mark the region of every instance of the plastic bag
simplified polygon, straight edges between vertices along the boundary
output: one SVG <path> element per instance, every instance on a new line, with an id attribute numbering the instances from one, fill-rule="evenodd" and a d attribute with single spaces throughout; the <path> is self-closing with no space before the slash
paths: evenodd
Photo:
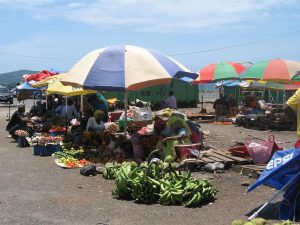
<path id="1" fill-rule="evenodd" d="M 247 149 L 252 159 L 255 164 L 263 164 L 268 163 L 274 152 L 281 149 L 275 142 L 275 140 L 274 135 L 270 135 L 266 141 L 264 141 L 257 139 L 253 138 L 249 136 L 246 137 L 244 142 Z"/>

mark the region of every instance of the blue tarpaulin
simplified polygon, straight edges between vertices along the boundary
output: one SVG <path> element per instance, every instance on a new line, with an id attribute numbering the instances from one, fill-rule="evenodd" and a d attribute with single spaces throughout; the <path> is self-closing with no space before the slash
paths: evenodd
<path id="1" fill-rule="evenodd" d="M 241 81 L 240 83 L 240 81 L 228 80 L 226 81 L 216 82 L 215 85 L 217 87 L 225 86 L 227 87 L 231 87 L 240 86 Z"/>

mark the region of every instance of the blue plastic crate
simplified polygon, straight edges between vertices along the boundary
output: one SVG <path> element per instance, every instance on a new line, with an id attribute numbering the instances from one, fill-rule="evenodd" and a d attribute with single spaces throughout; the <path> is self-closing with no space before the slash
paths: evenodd
<path id="1" fill-rule="evenodd" d="M 48 145 L 46 146 L 47 148 L 51 153 L 51 154 L 57 152 L 62 151 L 62 149 L 60 145 L 58 144 L 56 145 Z"/>
<path id="2" fill-rule="evenodd" d="M 22 148 L 27 146 L 28 145 L 27 141 L 25 137 L 18 137 L 17 140 L 18 144 L 19 145 L 17 146 Z"/>
<path id="3" fill-rule="evenodd" d="M 51 156 L 52 154 L 52 153 L 48 147 L 47 149 L 47 146 L 38 145 L 34 145 L 34 155 L 45 156 Z"/>

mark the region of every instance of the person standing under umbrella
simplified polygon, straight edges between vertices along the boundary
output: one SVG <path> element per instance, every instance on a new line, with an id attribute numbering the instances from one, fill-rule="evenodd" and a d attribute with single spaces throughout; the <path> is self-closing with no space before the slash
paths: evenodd
<path id="1" fill-rule="evenodd" d="M 177 109 L 177 101 L 175 96 L 174 95 L 174 91 L 170 90 L 172 91 L 169 91 L 169 97 L 163 101 L 165 102 L 162 103 L 162 107 L 164 108 L 168 108 Z"/>
<path id="2" fill-rule="evenodd" d="M 215 109 L 216 120 L 218 121 L 220 116 L 223 116 L 227 114 L 228 112 L 228 102 L 226 100 L 225 96 L 222 94 L 221 94 L 219 99 L 215 100 L 213 104 L 213 109 Z"/>
<path id="3" fill-rule="evenodd" d="M 60 115 L 62 118 L 66 118 L 68 122 L 69 121 L 73 119 L 73 117 L 78 118 L 80 115 L 77 111 L 74 105 L 74 104 L 73 100 L 69 99 L 67 101 L 67 106 L 62 106 L 61 110 Z"/>

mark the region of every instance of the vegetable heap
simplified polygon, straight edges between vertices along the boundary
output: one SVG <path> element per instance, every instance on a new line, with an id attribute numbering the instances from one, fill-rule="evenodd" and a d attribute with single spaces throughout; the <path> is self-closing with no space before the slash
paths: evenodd
<path id="1" fill-rule="evenodd" d="M 41 136 L 39 137 L 34 137 L 32 140 L 33 143 L 36 143 L 40 145 L 54 144 L 58 144 L 62 142 L 62 137 L 60 136 Z"/>
<path id="2" fill-rule="evenodd" d="M 63 146 L 63 151 L 61 152 L 55 152 L 53 155 L 53 157 L 60 159 L 58 161 L 59 163 L 63 163 L 66 167 L 70 168 L 74 168 L 84 166 L 90 163 L 90 162 L 84 159 L 83 160 L 84 155 L 84 151 L 82 147 L 81 147 L 77 150 L 73 149 L 75 148 L 67 149 Z"/>

